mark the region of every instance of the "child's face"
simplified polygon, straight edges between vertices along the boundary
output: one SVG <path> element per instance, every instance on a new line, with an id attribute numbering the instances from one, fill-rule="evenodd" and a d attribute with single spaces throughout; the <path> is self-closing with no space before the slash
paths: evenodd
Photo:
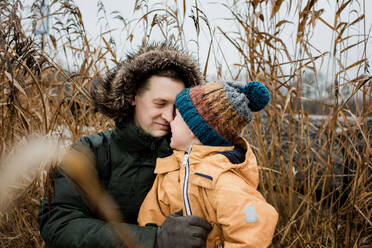
<path id="1" fill-rule="evenodd" d="M 178 150 L 187 151 L 190 145 L 193 144 L 200 144 L 200 142 L 192 132 L 189 128 L 187 124 L 186 124 L 178 110 L 177 108 L 174 119 L 170 122 L 171 131 L 172 135 L 170 144 L 171 148 Z"/>

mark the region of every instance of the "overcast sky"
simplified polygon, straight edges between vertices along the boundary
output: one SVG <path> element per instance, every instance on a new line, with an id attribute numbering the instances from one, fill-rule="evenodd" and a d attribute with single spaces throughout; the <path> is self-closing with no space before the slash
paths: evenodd
<path id="1" fill-rule="evenodd" d="M 119 58 L 124 57 L 126 52 L 131 49 L 130 45 L 125 36 L 123 36 L 122 23 L 113 19 L 111 13 L 116 10 L 126 19 L 133 19 L 133 10 L 134 0 L 127 1 L 117 0 L 102 0 L 107 12 L 110 29 L 115 29 L 111 33 L 113 37 L 118 45 L 116 52 Z M 224 0 L 206 0 L 204 1 L 199 1 L 199 7 L 203 10 L 211 24 L 212 28 L 219 26 L 226 31 L 231 31 L 236 30 L 236 23 L 230 22 L 225 19 L 230 17 L 229 11 L 219 3 L 227 3 L 232 1 Z M 81 11 L 85 27 L 92 42 L 102 42 L 99 38 L 101 32 L 106 31 L 106 27 L 102 26 L 103 22 L 98 23 L 97 12 L 98 12 L 97 1 L 93 0 L 75 0 Z M 311 42 L 321 52 L 330 51 L 333 40 L 332 33 L 328 27 L 318 20 L 315 29 Z M 281 37 L 292 54 L 294 52 L 292 48 L 295 47 L 295 42 L 297 26 L 297 15 L 289 15 L 293 24 L 287 24 L 284 29 Z M 335 0 L 319 0 L 315 9 L 319 10 L 322 8 L 326 11 L 320 16 L 332 25 L 333 24 L 337 4 Z M 359 16 L 364 2 L 354 0 L 344 12 L 346 17 L 352 20 L 345 19 L 342 21 L 349 22 Z M 204 65 L 209 43 L 209 38 L 205 26 L 200 36 L 199 42 L 200 48 L 200 65 Z M 185 31 L 187 39 L 195 39 L 196 33 L 193 22 L 191 18 L 185 18 Z M 347 56 L 351 64 L 361 58 L 363 51 L 363 46 L 356 46 Z M 241 62 L 241 58 L 233 48 L 228 51 L 224 50 L 224 54 L 230 64 Z M 365 0 L 366 14 L 366 28 L 368 32 L 372 25 L 372 15 L 368 14 L 372 9 L 372 0 Z M 283 2 L 281 9 L 282 13 L 277 13 L 277 18 L 281 18 L 288 17 L 286 1 Z M 363 34 L 363 26 L 361 21 L 360 25 L 356 25 L 350 30 L 356 34 Z M 218 39 L 223 50 L 230 44 L 220 35 Z M 367 58 L 372 57 L 372 40 L 368 41 Z M 186 16 L 191 15 L 191 7 L 195 1 L 187 1 L 187 9 Z M 133 44 L 138 45 L 142 39 L 142 33 L 139 31 L 135 37 L 138 41 Z M 195 43 L 191 41 L 188 45 L 189 49 L 196 51 Z M 26 0 L 24 5 L 29 5 L 33 0 Z M 157 38 L 155 34 L 154 39 L 161 39 L 160 34 Z M 321 69 L 325 72 L 327 70 L 325 66 Z M 319 54 L 315 49 L 313 55 Z M 183 1 L 178 0 L 181 7 Z M 137 12 L 137 18 L 142 13 Z M 161 1 L 147 1 L 151 3 Z M 214 65 L 207 68 L 214 68 Z M 140 30 L 140 25 L 137 30 Z"/>

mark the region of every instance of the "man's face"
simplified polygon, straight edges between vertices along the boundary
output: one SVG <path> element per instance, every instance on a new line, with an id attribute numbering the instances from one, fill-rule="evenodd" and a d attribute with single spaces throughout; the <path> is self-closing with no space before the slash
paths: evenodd
<path id="1" fill-rule="evenodd" d="M 183 151 L 187 151 L 190 145 L 193 144 L 200 144 L 200 143 L 196 137 L 189 128 L 187 124 L 186 124 L 178 110 L 176 108 L 176 113 L 174 118 L 170 123 L 172 135 L 171 140 L 170 147 L 174 149 Z"/>
<path id="2" fill-rule="evenodd" d="M 185 87 L 182 82 L 171 78 L 160 76 L 153 76 L 149 78 L 146 87 L 144 91 L 136 95 L 134 101 L 131 103 L 135 106 L 134 117 L 134 121 L 137 126 L 141 128 L 147 133 L 154 137 L 161 137 L 169 133 L 170 129 L 169 123 L 173 120 L 175 99 L 178 93 L 182 91 Z"/>

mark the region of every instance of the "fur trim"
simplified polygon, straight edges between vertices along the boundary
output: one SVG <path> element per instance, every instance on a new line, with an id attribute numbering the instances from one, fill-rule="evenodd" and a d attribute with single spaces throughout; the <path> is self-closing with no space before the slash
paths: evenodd
<path id="1" fill-rule="evenodd" d="M 113 72 L 110 73 L 105 80 L 98 81 L 92 85 L 91 93 L 93 100 L 95 111 L 98 111 L 115 120 L 119 121 L 127 116 L 131 115 L 133 111 L 133 107 L 130 103 L 147 79 L 161 71 L 172 69 L 177 72 L 187 88 L 204 83 L 204 80 L 196 62 L 189 54 L 173 45 L 166 43 L 155 44 L 140 48 L 137 52 L 128 55 L 126 60 L 120 63 Z"/>

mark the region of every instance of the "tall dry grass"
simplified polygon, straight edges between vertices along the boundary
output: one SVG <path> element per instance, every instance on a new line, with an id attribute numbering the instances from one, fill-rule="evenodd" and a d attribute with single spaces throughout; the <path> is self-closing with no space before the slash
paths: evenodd
<path id="1" fill-rule="evenodd" d="M 370 24 L 365 22 L 365 1 L 337 1 L 332 23 L 324 19 L 324 13 L 333 13 L 331 9 L 319 9 L 319 1 L 233 0 L 220 3 L 232 17 L 228 21 L 235 24 L 236 30 L 225 30 L 207 18 L 201 1 L 159 1 L 155 3 L 136 0 L 134 12 L 138 18 L 131 19 L 115 13 L 115 18 L 122 21 L 125 42 L 131 44 L 138 40 L 144 44 L 158 38 L 174 42 L 184 48 L 193 48 L 201 63 L 201 69 L 206 77 L 239 80 L 260 80 L 268 86 L 272 95 L 272 101 L 261 116 L 257 115 L 245 134 L 253 145 L 261 170 L 260 190 L 266 198 L 280 213 L 279 223 L 273 241 L 273 247 L 368 247 L 372 244 L 371 157 L 371 82 L 367 54 Z M 0 138 L 1 158 L 11 158 L 10 154 L 17 154 L 18 143 L 35 133 L 61 140 L 68 144 L 85 134 L 99 131 L 113 126 L 113 122 L 90 112 L 90 97 L 87 90 L 91 82 L 102 77 L 112 65 L 118 63 L 123 56 L 117 52 L 117 45 L 109 38 L 111 30 L 99 37 L 99 45 L 91 40 L 86 33 L 80 10 L 71 0 L 52 1 L 50 18 L 53 23 L 53 30 L 50 34 L 38 35 L 35 29 L 25 30 L 20 15 L 22 7 L 22 1 L 0 1 L 0 113 L 1 117 Z M 0 211 L 0 247 L 44 247 L 38 228 L 36 217 L 40 200 L 44 194 L 44 185 L 48 179 L 44 170 L 55 164 L 45 165 L 44 169 L 27 174 L 28 162 L 6 186 L 15 189 L 6 198 L 9 205 Z M 333 38 L 327 51 L 322 51 L 311 40 L 319 25 L 326 25 Z M 326 98 L 312 98 L 305 94 L 308 88 L 321 88 L 320 75 L 326 69 L 329 85 Z M 290 26 L 294 26 L 296 35 L 292 45 L 282 37 Z M 100 11 L 97 18 L 104 22 L 113 17 L 105 11 L 105 6 L 98 1 Z M 191 37 L 185 33 L 185 23 L 190 17 L 193 22 L 196 32 Z M 229 61 L 228 53 L 234 51 L 242 57 L 239 63 Z M 349 55 L 356 47 L 362 51 L 356 60 L 351 60 Z M 43 1 L 34 1 L 33 9 L 37 14 Z M 2 162 L 0 169 L 3 176 L 9 163 Z M 35 23 L 41 17 L 31 15 L 27 20 Z M 208 37 L 207 45 L 201 47 L 203 34 Z M 139 27 L 143 29 L 142 36 L 136 31 Z M 306 72 L 314 76 L 309 82 Z M 59 62 L 63 56 L 68 63 Z M 313 113 L 320 115 L 314 118 Z"/>

